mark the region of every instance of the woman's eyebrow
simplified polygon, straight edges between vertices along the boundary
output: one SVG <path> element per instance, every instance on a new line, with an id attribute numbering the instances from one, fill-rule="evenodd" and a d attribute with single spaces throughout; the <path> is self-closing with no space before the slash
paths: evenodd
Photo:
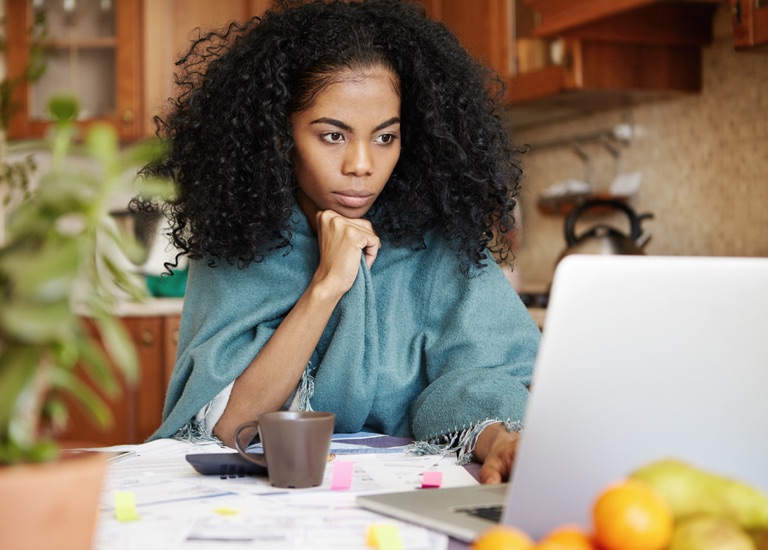
<path id="1" fill-rule="evenodd" d="M 343 122 L 339 120 L 326 117 L 322 117 L 312 121 L 310 124 L 329 124 L 337 127 L 344 130 L 350 131 L 352 128 Z"/>
<path id="2" fill-rule="evenodd" d="M 336 119 L 325 117 L 321 117 L 310 122 L 310 124 L 329 124 L 346 131 L 352 131 L 352 127 L 341 121 Z M 393 117 L 383 122 L 374 128 L 373 132 L 379 131 L 392 125 L 400 122 L 400 117 Z"/>
<path id="3" fill-rule="evenodd" d="M 380 124 L 375 128 L 374 127 L 374 132 L 376 132 L 388 127 L 389 126 L 394 125 L 392 124 L 400 123 L 400 118 L 398 117 L 393 117 L 389 119 Z"/>

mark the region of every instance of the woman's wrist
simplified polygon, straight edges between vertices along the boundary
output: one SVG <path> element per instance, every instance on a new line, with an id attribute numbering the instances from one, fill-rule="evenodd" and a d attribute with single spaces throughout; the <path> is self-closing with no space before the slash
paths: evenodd
<path id="1" fill-rule="evenodd" d="M 306 290 L 304 296 L 309 303 L 316 305 L 323 305 L 330 306 L 333 310 L 346 292 L 346 290 L 341 290 L 333 283 L 329 277 L 320 278 L 316 275 L 312 280 Z"/>

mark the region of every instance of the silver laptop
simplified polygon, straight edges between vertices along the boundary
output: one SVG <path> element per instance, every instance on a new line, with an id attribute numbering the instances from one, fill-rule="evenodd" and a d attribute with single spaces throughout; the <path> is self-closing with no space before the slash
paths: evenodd
<path id="1" fill-rule="evenodd" d="M 609 483 L 624 477 L 640 465 L 664 457 L 677 457 L 704 468 L 741 479 L 768 492 L 768 258 L 734 258 L 572 255 L 562 260 L 556 271 L 525 420 L 525 430 L 509 485 L 479 486 L 359 496 L 359 506 L 447 533 L 468 542 L 491 525 L 467 509 L 504 504 L 501 522 L 521 528 L 536 538 L 558 525 L 577 522 L 587 527 L 594 497 Z"/>

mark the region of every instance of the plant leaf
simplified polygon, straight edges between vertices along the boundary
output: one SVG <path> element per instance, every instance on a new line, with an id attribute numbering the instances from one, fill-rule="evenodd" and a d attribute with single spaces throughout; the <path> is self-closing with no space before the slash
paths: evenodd
<path id="1" fill-rule="evenodd" d="M 29 203 L 22 203 L 19 207 L 10 212 L 7 222 L 7 237 L 10 243 L 17 242 L 23 238 L 28 239 L 32 237 L 49 233 L 54 226 L 56 221 L 55 219 L 40 209 L 28 207 Z"/>
<path id="2" fill-rule="evenodd" d="M 59 369 L 55 369 L 52 374 L 52 387 L 71 394 L 74 398 L 84 409 L 87 414 L 97 427 L 101 429 L 109 428 L 112 424 L 113 420 L 112 413 L 103 400 L 94 390 L 89 387 L 70 372 Z"/>
<path id="3" fill-rule="evenodd" d="M 46 401 L 43 413 L 47 424 L 49 424 L 54 433 L 60 433 L 65 429 L 69 421 L 69 413 L 67 404 L 64 400 L 57 396 L 51 396 Z"/>
<path id="4" fill-rule="evenodd" d="M 108 178 L 116 176 L 119 171 L 119 146 L 117 133 L 115 129 L 112 125 L 105 123 L 95 123 L 89 130 L 86 136 L 86 148 L 92 157 L 101 163 L 106 170 Z"/>
<path id="5" fill-rule="evenodd" d="M 134 343 L 124 325 L 119 321 L 109 316 L 100 316 L 94 319 L 106 351 L 109 357 L 121 373 L 125 376 L 126 380 L 129 384 L 135 384 L 138 379 L 138 358 L 136 349 Z"/>
<path id="6" fill-rule="evenodd" d="M 53 120 L 59 122 L 70 122 L 75 120 L 79 112 L 79 101 L 74 95 L 60 93 L 51 97 L 48 103 L 48 112 Z"/>
<path id="7" fill-rule="evenodd" d="M 121 228 L 113 216 L 106 213 L 100 217 L 99 224 L 99 232 L 101 236 L 109 239 L 115 244 L 105 249 L 101 247 L 100 252 L 105 255 L 115 258 L 113 249 L 116 248 L 126 256 L 129 261 L 136 265 L 144 263 L 147 259 L 149 251 L 131 234 Z"/>
<path id="8" fill-rule="evenodd" d="M 70 309 L 68 301 L 62 300 L 46 304 L 20 303 L 6 304 L 0 312 L 0 327 L 10 336 L 20 342 L 31 344 L 44 344 L 68 338 L 71 334 L 72 320 L 75 315 Z"/>
<path id="9" fill-rule="evenodd" d="M 129 293 L 131 297 L 134 301 L 140 302 L 146 299 L 148 295 L 148 289 L 139 283 L 138 275 L 126 271 L 112 261 L 112 258 L 107 257 L 103 257 L 102 260 L 112 279 L 112 283 L 121 289 Z"/>
<path id="10" fill-rule="evenodd" d="M 36 196 L 39 202 L 37 206 L 47 213 L 70 214 L 77 212 L 87 212 L 87 208 L 96 200 L 100 193 L 101 182 L 90 173 L 71 169 L 61 169 L 42 174 Z"/>
<path id="11" fill-rule="evenodd" d="M 10 345 L 6 341 L 5 348 L 0 356 L 0 440 L 4 437 L 3 433 L 11 420 L 16 409 L 19 396 L 23 394 L 25 389 L 34 384 L 35 374 L 38 368 L 40 360 L 40 353 L 34 348 L 28 346 Z"/>
<path id="12" fill-rule="evenodd" d="M 155 136 L 137 141 L 123 151 L 121 157 L 123 167 L 127 169 L 138 165 L 143 166 L 164 157 L 168 148 L 165 142 Z"/>
<path id="13" fill-rule="evenodd" d="M 160 199 L 168 201 L 175 200 L 177 193 L 177 189 L 174 182 L 170 179 L 155 177 L 141 179 L 138 183 L 138 195 L 145 199 Z"/>
<path id="14" fill-rule="evenodd" d="M 35 250 L 18 248 L 0 257 L 0 266 L 10 277 L 13 281 L 13 291 L 23 299 L 32 299 L 47 302 L 66 299 L 71 293 L 72 285 L 78 273 L 81 252 L 78 241 L 71 239 L 58 239 L 45 241 L 41 249 Z"/>
<path id="15" fill-rule="evenodd" d="M 80 343 L 81 361 L 80 365 L 92 381 L 110 398 L 116 397 L 120 392 L 120 388 L 117 382 L 113 368 L 108 359 L 100 347 L 94 343 L 92 339 L 85 339 Z"/>

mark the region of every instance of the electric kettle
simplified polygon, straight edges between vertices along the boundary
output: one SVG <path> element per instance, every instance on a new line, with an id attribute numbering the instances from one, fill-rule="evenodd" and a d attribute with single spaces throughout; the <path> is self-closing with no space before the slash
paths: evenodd
<path id="1" fill-rule="evenodd" d="M 649 213 L 639 215 L 630 207 L 621 201 L 606 199 L 592 199 L 584 202 L 573 209 L 566 218 L 565 227 L 566 250 L 561 254 L 560 258 L 572 254 L 613 254 L 636 255 L 644 254 L 643 248 L 650 239 L 650 234 L 642 230 L 642 220 L 654 217 Z M 608 224 L 598 224 L 576 235 L 576 225 L 580 217 L 589 210 L 606 209 L 622 211 L 626 215 L 630 224 L 629 233 L 626 234 Z"/>

